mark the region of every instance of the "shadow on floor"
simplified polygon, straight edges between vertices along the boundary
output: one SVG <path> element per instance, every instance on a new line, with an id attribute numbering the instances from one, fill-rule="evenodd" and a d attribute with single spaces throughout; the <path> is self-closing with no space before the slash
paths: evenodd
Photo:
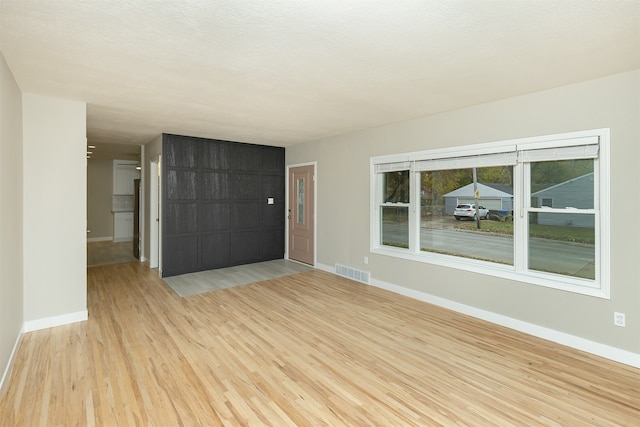
<path id="1" fill-rule="evenodd" d="M 279 259 L 263 262 L 198 272 L 163 278 L 163 280 L 177 295 L 184 297 L 196 294 L 262 281 L 313 270 L 313 267 L 285 259 Z"/>
<path id="2" fill-rule="evenodd" d="M 133 256 L 133 242 L 124 242 L 116 243 L 109 241 L 103 241 L 101 242 L 93 242 L 87 243 L 87 267 L 103 265 L 136 262 L 139 260 Z"/>

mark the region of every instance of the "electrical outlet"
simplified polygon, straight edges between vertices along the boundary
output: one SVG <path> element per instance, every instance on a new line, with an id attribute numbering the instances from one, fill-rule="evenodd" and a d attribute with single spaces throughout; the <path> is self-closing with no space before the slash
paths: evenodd
<path id="1" fill-rule="evenodd" d="M 625 327 L 626 325 L 625 313 L 615 312 L 614 313 L 614 325 L 622 327 Z"/>
<path id="2" fill-rule="evenodd" d="M 369 261 L 368 256 L 365 256 L 364 259 L 364 264 L 367 265 Z"/>

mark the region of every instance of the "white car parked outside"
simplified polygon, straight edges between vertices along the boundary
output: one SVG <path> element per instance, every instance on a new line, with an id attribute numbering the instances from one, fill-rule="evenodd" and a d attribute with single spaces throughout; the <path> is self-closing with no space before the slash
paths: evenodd
<path id="1" fill-rule="evenodd" d="M 454 211 L 454 215 L 456 220 L 460 220 L 463 218 L 475 219 L 476 211 L 475 204 L 458 204 Z M 480 204 L 478 212 L 481 219 L 489 219 L 489 210 L 484 207 Z"/>

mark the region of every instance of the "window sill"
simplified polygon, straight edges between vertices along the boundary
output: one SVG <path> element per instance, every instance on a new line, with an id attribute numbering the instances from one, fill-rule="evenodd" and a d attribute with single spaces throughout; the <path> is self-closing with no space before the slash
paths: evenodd
<path id="1" fill-rule="evenodd" d="M 425 252 L 415 253 L 405 249 L 390 247 L 372 247 L 370 252 L 378 254 L 413 261 L 477 273 L 549 288 L 564 291 L 606 299 L 610 299 L 610 295 L 602 290 L 599 283 L 560 275 L 539 273 L 530 271 L 526 272 L 519 272 L 512 266 L 470 259 L 454 256 Z"/>

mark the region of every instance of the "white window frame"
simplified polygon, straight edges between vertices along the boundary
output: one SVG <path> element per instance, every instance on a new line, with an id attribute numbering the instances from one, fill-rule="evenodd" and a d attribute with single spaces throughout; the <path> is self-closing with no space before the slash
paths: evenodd
<path id="1" fill-rule="evenodd" d="M 591 130 L 448 148 L 374 157 L 370 158 L 370 251 L 374 253 L 479 273 L 561 290 L 608 299 L 610 295 L 610 202 L 609 194 L 610 176 L 610 132 L 608 128 Z M 481 168 L 484 163 L 510 157 L 509 152 L 516 152 L 518 160 L 514 166 L 514 265 L 507 265 L 457 256 L 420 251 L 420 171 L 465 168 L 471 163 Z M 582 210 L 583 213 L 595 214 L 595 248 L 596 278 L 592 280 L 557 274 L 528 270 L 528 212 L 537 210 L 529 206 L 530 190 L 528 186 L 529 162 L 540 161 L 536 159 L 537 153 L 565 147 L 577 148 L 594 143 L 598 145 L 597 156 L 594 160 L 594 181 L 598 184 L 594 191 L 594 209 Z M 409 235 L 409 249 L 381 245 L 381 217 L 382 193 L 381 188 L 382 172 L 399 169 L 410 170 Z"/>
<path id="2" fill-rule="evenodd" d="M 378 188 L 382 188 L 385 183 L 383 177 L 383 173 L 410 170 L 410 162 L 394 162 L 394 163 L 386 163 L 384 168 L 379 166 L 375 169 L 380 173 L 376 173 L 375 179 L 378 179 L 377 184 Z M 411 209 L 411 204 L 402 202 L 385 202 L 383 199 L 383 192 L 380 190 L 377 202 L 378 217 L 380 217 L 382 209 L 386 207 L 395 208 L 408 208 L 409 212 Z M 413 177 L 411 173 L 409 175 L 409 183 L 410 199 L 414 198 L 412 194 L 414 186 Z M 412 227 L 409 223 L 408 237 L 409 235 L 409 249 L 412 249 Z M 378 221 L 378 232 L 381 239 L 382 232 L 382 222 Z M 409 213 L 409 218 L 411 218 L 411 213 Z M 392 246 L 384 246 L 388 248 Z M 404 250 L 401 247 L 400 250 Z"/>

